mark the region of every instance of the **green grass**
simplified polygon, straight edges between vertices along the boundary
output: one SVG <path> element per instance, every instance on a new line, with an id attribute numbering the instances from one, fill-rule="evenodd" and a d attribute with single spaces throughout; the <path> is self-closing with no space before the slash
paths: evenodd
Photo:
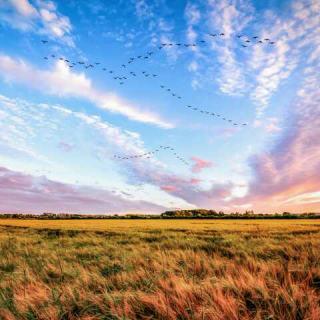
<path id="1" fill-rule="evenodd" d="M 0 226 L 0 319 L 169 319 L 254 319 L 313 320 L 320 319 L 320 227 L 316 225 L 290 226 L 280 227 L 277 221 L 273 226 L 271 221 L 267 228 L 245 228 L 226 229 L 180 228 L 173 229 L 165 228 L 141 229 L 141 225 L 131 228 L 108 231 L 53 229 L 40 229 Z"/>

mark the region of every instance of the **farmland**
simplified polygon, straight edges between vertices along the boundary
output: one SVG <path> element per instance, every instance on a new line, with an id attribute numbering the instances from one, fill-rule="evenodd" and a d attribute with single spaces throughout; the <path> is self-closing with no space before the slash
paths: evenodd
<path id="1" fill-rule="evenodd" d="M 1 219 L 0 224 L 0 319 L 181 319 L 320 319 L 320 220 L 165 220 L 161 221 L 121 220 L 56 220 L 52 221 Z"/>

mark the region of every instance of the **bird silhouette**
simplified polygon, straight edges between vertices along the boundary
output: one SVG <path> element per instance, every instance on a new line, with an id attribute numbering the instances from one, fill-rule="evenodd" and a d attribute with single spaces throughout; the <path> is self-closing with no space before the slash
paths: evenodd
<path id="1" fill-rule="evenodd" d="M 220 36 L 224 36 L 226 34 L 222 33 L 221 32 Z"/>
<path id="2" fill-rule="evenodd" d="M 276 42 L 269 42 L 270 45 L 271 43 L 271 45 L 275 43 Z"/>
<path id="3" fill-rule="evenodd" d="M 47 40 L 41 40 L 44 44 L 48 42 Z"/>
<path id="4" fill-rule="evenodd" d="M 248 46 L 242 45 L 243 48 L 244 46 L 244 48 Z"/>
<path id="5" fill-rule="evenodd" d="M 254 37 L 251 38 L 253 39 L 258 39 L 258 36 L 254 36 Z"/>
<path id="6" fill-rule="evenodd" d="M 215 34 L 210 33 L 210 36 L 215 37 L 217 35 Z"/>
<path id="7" fill-rule="evenodd" d="M 42 58 L 48 60 L 48 58 L 46 57 Z"/>
<path id="8" fill-rule="evenodd" d="M 243 37 L 243 35 L 237 35 L 238 39 L 239 38 Z"/>
<path id="9" fill-rule="evenodd" d="M 198 42 L 205 43 L 207 41 L 201 40 Z"/>
<path id="10" fill-rule="evenodd" d="M 123 67 L 125 68 L 126 67 L 123 63 L 122 66 Z"/>
<path id="11" fill-rule="evenodd" d="M 245 41 L 246 43 L 250 43 L 250 41 L 248 40 Z"/>
<path id="12" fill-rule="evenodd" d="M 270 41 L 270 39 L 263 39 L 266 41 Z"/>

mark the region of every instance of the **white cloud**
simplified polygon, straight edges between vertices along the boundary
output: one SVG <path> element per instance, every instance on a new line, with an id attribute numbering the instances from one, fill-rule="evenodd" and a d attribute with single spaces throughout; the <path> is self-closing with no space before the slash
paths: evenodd
<path id="1" fill-rule="evenodd" d="M 59 13 L 55 5 L 52 1 L 48 1 L 36 0 L 33 6 L 28 0 L 9 0 L 7 8 L 8 10 L 4 10 L 0 15 L 0 21 L 10 25 L 12 27 L 24 31 L 31 31 L 50 38 L 51 39 L 58 40 L 70 46 L 74 47 L 74 42 L 71 35 L 72 27 L 69 18 Z"/>
<path id="2" fill-rule="evenodd" d="M 30 4 L 28 0 L 10 0 L 11 3 L 19 13 L 23 16 L 28 17 L 33 16 L 37 16 L 37 10 Z"/>
<path id="3" fill-rule="evenodd" d="M 281 131 L 282 129 L 277 126 L 273 123 L 269 124 L 266 126 L 266 131 L 269 132 Z"/>
<path id="4" fill-rule="evenodd" d="M 201 14 L 199 10 L 198 10 L 196 5 L 189 3 L 188 3 L 185 10 L 185 15 L 188 21 L 188 24 L 193 25 L 195 25 L 199 23 L 201 16 Z"/>
<path id="5" fill-rule="evenodd" d="M 43 92 L 60 96 L 68 96 L 82 98 L 90 101 L 100 108 L 108 110 L 111 112 L 121 114 L 126 116 L 132 120 L 153 124 L 163 128 L 172 128 L 172 125 L 162 120 L 156 115 L 150 112 L 142 110 L 137 107 L 131 105 L 114 94 L 109 92 L 104 92 L 94 89 L 90 79 L 87 78 L 84 73 L 78 73 L 72 72 L 68 66 L 62 61 L 58 61 L 55 66 L 55 69 L 48 71 L 37 69 L 22 60 L 15 60 L 7 56 L 0 56 L 0 73 L 6 81 L 20 83 L 40 89 Z"/>

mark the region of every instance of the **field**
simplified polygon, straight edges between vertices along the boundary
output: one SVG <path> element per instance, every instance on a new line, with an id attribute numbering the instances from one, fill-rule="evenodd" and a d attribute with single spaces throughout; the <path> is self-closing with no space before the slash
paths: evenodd
<path id="1" fill-rule="evenodd" d="M 112 220 L 44 220 L 0 220 L 0 319 L 195 319 L 251 319 L 320 320 L 320 220 Z"/>

